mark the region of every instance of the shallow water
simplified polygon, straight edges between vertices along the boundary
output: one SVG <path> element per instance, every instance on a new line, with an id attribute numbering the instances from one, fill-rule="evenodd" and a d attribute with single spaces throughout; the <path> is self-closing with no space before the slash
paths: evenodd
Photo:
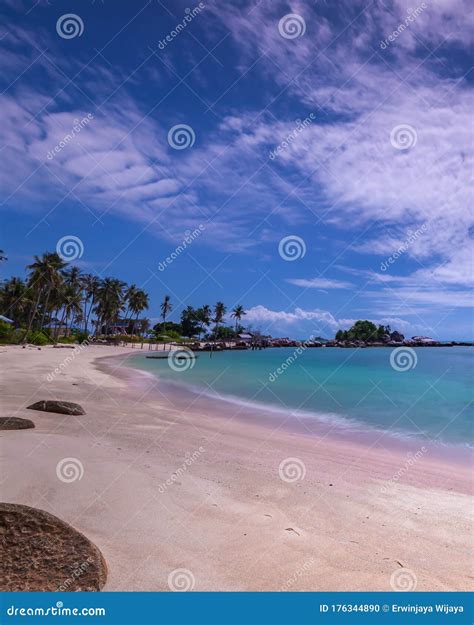
<path id="1" fill-rule="evenodd" d="M 174 383 L 183 384 L 199 393 L 219 397 L 235 403 L 250 403 L 268 410 L 284 412 L 295 417 L 333 423 L 338 427 L 356 431 L 383 431 L 402 437 L 410 437 L 471 446 L 473 442 L 473 412 L 474 348 L 464 347 L 447 348 L 421 348 L 395 353 L 389 348 L 355 349 L 317 348 L 310 349 L 280 348 L 257 351 L 230 351 L 218 353 L 198 353 L 198 359 L 190 361 L 177 361 L 176 371 L 166 360 L 145 359 L 145 355 L 160 353 L 146 351 L 132 357 L 130 364 Z"/>

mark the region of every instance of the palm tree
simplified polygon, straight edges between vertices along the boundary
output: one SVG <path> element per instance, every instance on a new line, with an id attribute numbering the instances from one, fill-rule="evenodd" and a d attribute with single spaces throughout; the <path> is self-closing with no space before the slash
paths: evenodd
<path id="1" fill-rule="evenodd" d="M 8 317 L 13 319 L 17 328 L 25 321 L 28 309 L 31 305 L 31 301 L 26 283 L 18 277 L 13 277 L 3 283 L 0 294 L 0 300 L 2 312 Z"/>
<path id="2" fill-rule="evenodd" d="M 6 256 L 4 251 L 2 250 L 0 250 L 0 262 L 3 261 L 8 260 L 7 256 Z"/>
<path id="3" fill-rule="evenodd" d="M 33 305 L 28 322 L 27 335 L 31 330 L 42 298 L 45 297 L 41 327 L 42 328 L 46 312 L 48 308 L 49 300 L 52 291 L 58 288 L 63 279 L 61 273 L 62 269 L 65 267 L 65 263 L 57 253 L 44 253 L 42 257 L 34 256 L 34 262 L 27 267 L 30 271 L 28 282 L 28 287 L 33 295 Z"/>
<path id="4" fill-rule="evenodd" d="M 88 333 L 89 318 L 95 304 L 95 302 L 101 281 L 98 277 L 91 274 L 86 274 L 82 276 L 81 282 L 84 293 L 84 310 L 83 314 L 84 320 L 84 332 Z M 87 311 L 87 305 L 90 300 L 89 308 Z"/>
<path id="5" fill-rule="evenodd" d="M 214 333 L 216 339 L 217 337 L 219 325 L 222 322 L 224 317 L 226 313 L 226 308 L 223 302 L 220 301 L 215 304 L 214 309 L 214 316 L 213 320 L 215 324 Z"/>
<path id="6" fill-rule="evenodd" d="M 211 320 L 211 315 L 212 313 L 210 305 L 205 305 L 196 311 L 196 317 L 200 325 L 199 339 L 201 339 L 202 334 L 204 331 L 204 327 L 210 326 Z"/>
<path id="7" fill-rule="evenodd" d="M 235 319 L 235 335 L 237 338 L 237 328 L 238 324 L 241 320 L 242 316 L 246 314 L 242 305 L 238 305 L 234 307 L 230 316 Z"/>
<path id="8" fill-rule="evenodd" d="M 126 322 L 133 303 L 137 293 L 139 289 L 135 284 L 131 284 L 133 285 L 128 286 L 124 294 L 124 298 L 127 303 L 127 307 L 124 316 L 124 321 Z"/>
<path id="9" fill-rule="evenodd" d="M 75 320 L 80 320 L 82 315 L 82 292 L 72 285 L 66 285 L 64 291 L 63 299 L 64 303 L 63 310 L 63 317 L 65 320 L 65 333 L 67 336 L 68 330 L 68 323 L 70 318 L 70 328 L 72 329 Z"/>
<path id="10" fill-rule="evenodd" d="M 172 306 L 170 302 L 170 296 L 166 295 L 160 307 L 161 309 L 161 316 L 163 320 L 163 335 L 165 335 L 166 331 L 166 319 L 167 315 L 171 312 L 172 308 Z"/>
<path id="11" fill-rule="evenodd" d="M 131 312 L 135 313 L 136 316 L 132 326 L 132 333 L 136 332 L 135 331 L 135 327 L 137 323 L 139 314 L 149 307 L 149 297 L 147 293 L 141 289 L 135 288 L 129 303 L 129 307 Z"/>
<path id="12" fill-rule="evenodd" d="M 125 283 L 117 279 L 111 278 L 105 278 L 100 284 L 97 293 L 95 311 L 97 315 L 96 334 L 105 326 L 105 334 L 107 334 L 111 323 L 117 319 L 124 305 L 123 296 L 123 292 L 125 287 Z"/>

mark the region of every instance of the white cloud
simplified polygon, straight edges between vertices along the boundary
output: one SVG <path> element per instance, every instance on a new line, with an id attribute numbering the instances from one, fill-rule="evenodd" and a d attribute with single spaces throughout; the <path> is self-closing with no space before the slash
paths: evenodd
<path id="1" fill-rule="evenodd" d="M 300 286 L 305 288 L 328 289 L 344 289 L 351 288 L 353 285 L 349 282 L 332 279 L 322 278 L 301 279 L 288 279 L 285 281 L 293 285 Z"/>

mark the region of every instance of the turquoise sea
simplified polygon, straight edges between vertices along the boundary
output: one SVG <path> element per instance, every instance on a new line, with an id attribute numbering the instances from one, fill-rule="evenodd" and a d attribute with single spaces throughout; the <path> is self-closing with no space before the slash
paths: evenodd
<path id="1" fill-rule="evenodd" d="M 347 349 L 327 348 L 300 349 L 294 348 L 276 348 L 257 351 L 229 351 L 209 353 L 199 352 L 196 360 L 177 360 L 177 367 L 165 360 L 145 359 L 146 355 L 161 353 L 144 351 L 132 359 L 133 366 L 158 376 L 166 383 L 185 385 L 193 392 L 217 397 L 224 400 L 283 413 L 299 420 L 311 420 L 333 424 L 340 429 L 359 431 L 387 431 L 396 436 L 434 440 L 443 443 L 471 446 L 473 442 L 474 348 L 465 347 L 433 348 L 426 347 L 412 350 L 403 349 L 397 352 L 390 348 Z"/>

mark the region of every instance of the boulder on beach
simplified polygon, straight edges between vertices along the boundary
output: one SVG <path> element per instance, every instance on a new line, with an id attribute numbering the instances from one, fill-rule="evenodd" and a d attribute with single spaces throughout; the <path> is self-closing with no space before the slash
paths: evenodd
<path id="1" fill-rule="evenodd" d="M 0 590 L 4 592 L 37 591 L 100 591 L 106 582 L 107 574 L 106 563 L 99 549 L 82 534 L 71 526 L 45 511 L 23 505 L 4 503 L 0 503 L 0 519 L 2 574 L 0 581 Z"/>
<path id="2" fill-rule="evenodd" d="M 0 430 L 14 430 L 34 428 L 35 426 L 32 420 L 16 417 L 0 417 Z"/>
<path id="3" fill-rule="evenodd" d="M 27 407 L 28 409 L 70 415 L 82 415 L 86 414 L 83 408 L 79 404 L 71 402 L 56 400 L 41 400 Z"/>

